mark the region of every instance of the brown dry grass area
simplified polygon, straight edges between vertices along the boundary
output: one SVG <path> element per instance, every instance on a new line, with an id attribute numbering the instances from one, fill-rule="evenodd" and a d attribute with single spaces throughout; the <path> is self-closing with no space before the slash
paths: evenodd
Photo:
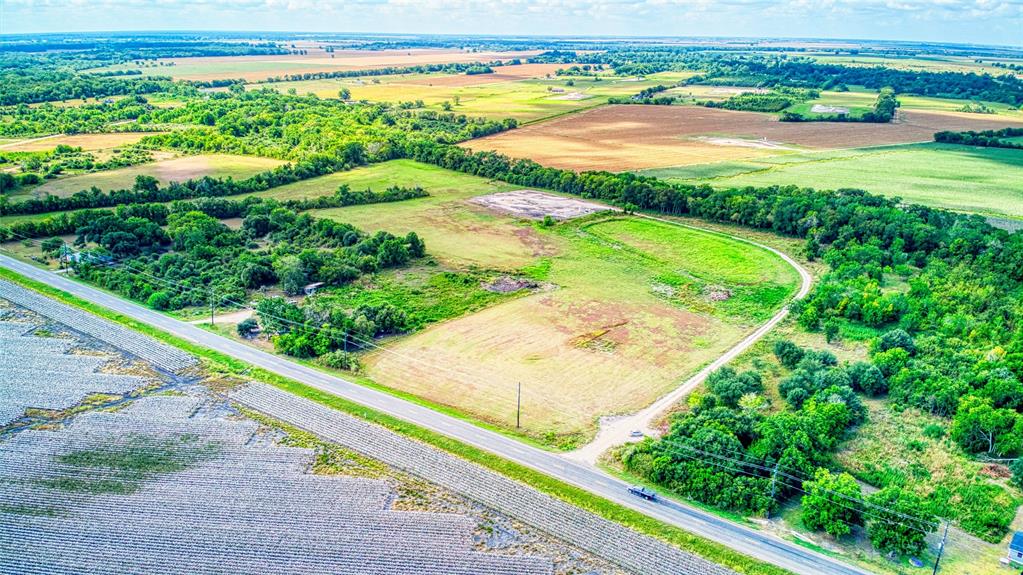
<path id="1" fill-rule="evenodd" d="M 935 132 L 943 130 L 982 130 L 1003 128 L 1010 121 L 1003 118 L 991 119 L 921 111 L 901 111 L 898 123 L 884 124 L 807 122 L 803 123 L 780 122 L 771 114 L 732 111 L 694 106 L 663 106 L 620 105 L 602 107 L 461 144 L 476 150 L 493 150 L 513 157 L 530 158 L 544 165 L 575 170 L 606 169 L 614 171 L 697 164 L 774 155 L 777 151 L 739 146 L 720 145 L 696 138 L 703 136 L 761 139 L 813 149 L 835 149 L 931 141 Z"/>
<path id="2" fill-rule="evenodd" d="M 376 382 L 470 413 L 489 422 L 505 426 L 515 425 L 517 383 L 522 382 L 522 428 L 538 436 L 550 431 L 560 434 L 592 431 L 597 415 L 637 411 L 673 387 L 680 374 L 687 373 L 720 352 L 721 342 L 706 346 L 693 343 L 720 329 L 727 334 L 721 340 L 734 336 L 734 330 L 701 316 L 670 306 L 636 304 L 586 298 L 560 290 L 517 299 L 437 326 L 400 341 L 368 357 L 368 373 Z"/>
<path id="3" fill-rule="evenodd" d="M 26 140 L 2 145 L 0 149 L 8 151 L 34 152 L 50 150 L 61 144 L 81 148 L 87 151 L 105 149 L 134 144 L 146 136 L 152 135 L 157 132 L 133 133 L 111 133 L 89 134 L 63 135 L 51 136 Z"/>
<path id="4" fill-rule="evenodd" d="M 541 78 L 549 74 L 553 75 L 557 69 L 566 67 L 562 64 L 522 64 L 495 68 L 495 73 L 470 75 L 462 74 L 417 79 L 404 82 L 408 84 L 438 86 L 459 87 L 479 85 L 492 83 L 517 81 L 522 79 Z"/>

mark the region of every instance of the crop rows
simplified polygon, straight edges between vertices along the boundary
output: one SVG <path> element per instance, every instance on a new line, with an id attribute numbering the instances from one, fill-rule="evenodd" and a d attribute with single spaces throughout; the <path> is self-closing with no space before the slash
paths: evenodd
<path id="1" fill-rule="evenodd" d="M 20 335 L 35 327 L 29 323 L 18 324 L 6 322 L 0 324 L 0 383 L 0 426 L 20 418 L 28 407 L 59 410 L 76 405 L 91 393 L 125 393 L 144 385 L 145 379 L 133 376 L 93 373 L 107 359 L 89 356 L 63 355 L 74 344 L 72 340 L 26 336 Z"/>
<path id="2" fill-rule="evenodd" d="M 315 453 L 305 448 L 267 446 L 256 441 L 258 425 L 250 420 L 227 419 L 203 410 L 203 399 L 191 396 L 158 396 L 137 400 L 118 412 L 95 412 L 78 416 L 61 431 L 22 431 L 0 444 L 0 510 L 0 564 L 0 572 L 23 574 L 127 574 L 328 573 L 436 575 L 549 575 L 552 562 L 543 558 L 484 554 L 472 551 L 473 519 L 460 515 L 388 510 L 392 494 L 386 481 L 309 474 Z M 139 446 L 156 446 L 160 465 L 175 471 L 140 471 L 132 459 L 126 469 L 109 463 L 122 454 L 138 455 Z M 83 485 L 105 485 L 104 481 L 138 481 L 137 489 L 116 493 L 64 488 L 60 478 L 71 478 Z M 201 446 L 217 446 L 203 453 Z"/>
<path id="3" fill-rule="evenodd" d="M 703 575 L 735 575 L 732 571 L 539 492 L 515 481 L 471 463 L 316 403 L 261 384 L 252 383 L 232 393 L 232 399 L 313 433 L 329 441 L 338 443 L 447 488 L 526 523 L 546 530 L 557 537 L 635 572 L 654 575 L 698 574 Z"/>
<path id="4" fill-rule="evenodd" d="M 160 368 L 173 372 L 192 366 L 197 362 L 194 357 L 177 349 L 155 341 L 132 330 L 119 326 L 88 313 L 66 305 L 5 281 L 0 281 L 0 297 L 38 313 L 134 355 Z"/>

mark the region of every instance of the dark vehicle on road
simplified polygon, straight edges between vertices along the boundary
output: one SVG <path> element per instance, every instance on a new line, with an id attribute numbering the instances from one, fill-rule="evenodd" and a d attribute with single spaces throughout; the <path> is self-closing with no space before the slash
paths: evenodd
<path id="1" fill-rule="evenodd" d="M 656 500 L 657 496 L 655 492 L 645 487 L 639 486 L 633 486 L 629 488 L 629 492 L 634 495 L 641 497 L 648 500 L 652 501 Z"/>

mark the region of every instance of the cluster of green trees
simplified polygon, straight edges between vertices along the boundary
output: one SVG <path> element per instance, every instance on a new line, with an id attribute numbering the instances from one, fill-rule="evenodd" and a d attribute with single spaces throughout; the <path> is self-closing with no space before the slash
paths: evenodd
<path id="1" fill-rule="evenodd" d="M 270 202 L 249 203 L 241 229 L 234 230 L 186 202 L 171 206 L 124 206 L 91 219 L 78 229 L 77 246 L 99 245 L 97 250 L 88 251 L 72 263 L 79 277 L 158 309 L 180 309 L 188 306 L 245 304 L 249 291 L 277 285 L 288 295 L 299 294 L 308 283 L 318 282 L 338 286 L 380 269 L 399 266 L 425 254 L 425 246 L 414 232 L 400 238 L 382 231 L 370 236 L 347 224 L 301 215 Z M 116 265 L 108 265 L 107 254 L 113 257 Z"/>
<path id="2" fill-rule="evenodd" d="M 387 303 L 363 304 L 351 310 L 334 306 L 317 306 L 315 302 L 302 306 L 287 301 L 282 298 L 265 298 L 256 304 L 257 315 L 264 331 L 270 338 L 277 351 L 300 358 L 317 358 L 323 363 L 331 367 L 353 370 L 358 368 L 358 361 L 348 354 L 373 345 L 374 338 L 386 335 L 401 333 L 408 329 L 406 313 Z"/>
<path id="3" fill-rule="evenodd" d="M 1011 128 L 996 130 L 974 131 L 942 131 L 934 134 L 934 142 L 968 145 L 973 146 L 1023 149 L 1023 141 L 1013 141 L 1006 138 L 1023 138 L 1023 128 Z"/>
<path id="4" fill-rule="evenodd" d="M 29 106 L 25 104 L 0 107 L 0 135 L 18 137 L 58 133 L 71 134 L 106 131 L 109 123 L 135 119 L 152 109 L 144 97 L 136 95 L 118 99 L 112 102 L 102 102 L 77 106 L 57 106 L 49 103 L 36 106 Z"/>
<path id="5" fill-rule="evenodd" d="M 707 107 L 744 111 L 767 112 L 778 112 L 798 102 L 789 95 L 773 92 L 762 94 L 748 92 L 735 95 L 721 101 L 708 100 L 701 104 Z"/>
<path id="6" fill-rule="evenodd" d="M 663 85 L 659 85 L 647 88 L 631 96 L 625 97 L 612 97 L 608 99 L 608 104 L 634 104 L 657 105 L 672 105 L 679 99 L 674 96 L 657 96 L 657 94 L 667 91 L 670 87 Z"/>
<path id="7" fill-rule="evenodd" d="M 6 106 L 44 102 L 57 102 L 71 99 L 94 98 L 103 98 L 113 96 L 146 94 L 169 90 L 172 85 L 170 78 L 160 77 L 109 77 L 85 74 L 59 69 L 50 69 L 37 66 L 25 67 L 0 67 L 0 106 Z"/>
<path id="8" fill-rule="evenodd" d="M 875 546 L 884 553 L 917 554 L 923 549 L 925 535 L 936 527 L 933 513 L 915 495 L 891 487 L 864 499 L 858 483 L 846 473 L 833 473 L 832 454 L 851 428 L 864 421 L 866 411 L 856 391 L 883 394 L 883 378 L 874 366 L 864 362 L 841 366 L 830 352 L 803 349 L 783 339 L 775 344 L 775 354 L 789 374 L 780 385 L 787 409 L 767 412 L 768 402 L 763 396 L 759 371 L 738 372 L 726 367 L 712 373 L 706 383 L 708 394 L 693 397 L 691 408 L 673 419 L 669 432 L 657 440 L 649 439 L 624 449 L 621 459 L 628 470 L 695 500 L 747 514 L 769 514 L 788 498 L 802 495 L 804 524 L 841 538 L 857 526 L 864 526 Z"/>
<path id="9" fill-rule="evenodd" d="M 592 76 L 604 70 L 604 65 L 596 65 L 584 64 L 582 65 L 573 65 L 566 68 L 560 68 L 555 71 L 555 76 L 572 76 L 577 77 Z M 576 53 L 573 52 L 570 54 L 574 55 Z"/>
<path id="10" fill-rule="evenodd" d="M 381 161 L 398 157 L 397 149 L 409 141 L 427 140 L 442 143 L 455 143 L 516 127 L 515 119 L 496 121 L 448 113 L 425 111 L 412 112 L 387 104 L 353 104 L 331 99 L 283 94 L 267 89 L 240 93 L 219 93 L 204 99 L 191 99 L 182 107 L 153 110 L 138 119 L 139 124 L 192 124 L 200 127 L 153 136 L 150 144 L 198 152 L 227 152 L 259 155 L 292 160 L 304 158 L 313 154 L 340 154 L 357 147 L 363 154 L 362 161 Z"/>

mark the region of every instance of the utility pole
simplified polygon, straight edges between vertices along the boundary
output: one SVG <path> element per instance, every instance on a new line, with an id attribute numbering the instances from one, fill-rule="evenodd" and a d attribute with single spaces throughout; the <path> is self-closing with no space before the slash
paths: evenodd
<path id="1" fill-rule="evenodd" d="M 517 402 L 516 425 L 516 429 L 520 428 L 521 403 L 521 382 L 518 382 L 517 389 Z"/>
<path id="2" fill-rule="evenodd" d="M 215 324 L 214 311 L 215 313 L 215 304 L 214 299 L 215 293 L 213 288 L 211 288 L 209 298 L 210 304 L 211 326 Z"/>
<path id="3" fill-rule="evenodd" d="M 946 542 L 949 528 L 949 522 L 947 519 L 945 522 L 945 527 L 943 536 L 939 546 L 938 553 L 936 558 L 932 575 L 936 575 L 938 571 L 939 563 L 941 559 Z"/>
<path id="4" fill-rule="evenodd" d="M 780 466 L 780 459 L 774 467 L 772 472 L 771 485 L 771 499 L 774 500 L 775 499 L 777 478 L 778 470 Z M 767 515 L 769 520 L 770 516 L 770 512 L 768 509 Z"/>

